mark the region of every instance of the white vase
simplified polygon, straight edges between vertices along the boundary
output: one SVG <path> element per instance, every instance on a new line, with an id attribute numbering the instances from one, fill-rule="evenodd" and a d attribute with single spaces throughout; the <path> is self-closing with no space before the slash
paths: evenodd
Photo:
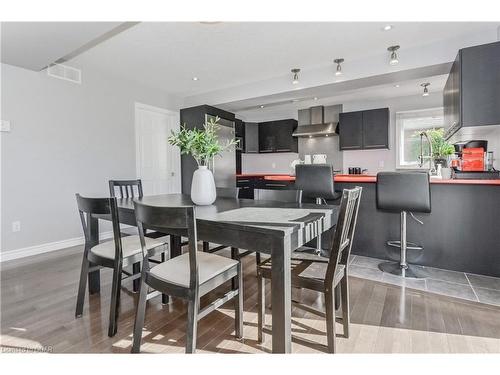
<path id="1" fill-rule="evenodd" d="M 193 175 L 191 190 L 191 200 L 197 205 L 209 205 L 213 203 L 216 198 L 216 191 L 214 179 L 212 172 L 205 166 L 199 166 Z"/>

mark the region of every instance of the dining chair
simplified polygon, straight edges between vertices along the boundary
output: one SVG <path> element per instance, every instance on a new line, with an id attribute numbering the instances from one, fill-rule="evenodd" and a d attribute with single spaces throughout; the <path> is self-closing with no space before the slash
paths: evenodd
<path id="1" fill-rule="evenodd" d="M 124 267 L 143 260 L 140 236 L 136 235 L 121 237 L 119 224 L 117 203 L 116 198 L 86 198 L 76 193 L 77 204 L 84 234 L 85 242 L 79 284 L 75 316 L 77 318 L 82 316 L 86 289 L 86 282 L 89 272 L 105 267 L 113 269 L 112 286 L 109 321 L 108 336 L 113 337 L 117 331 L 117 322 L 120 298 L 121 281 L 127 279 L 136 280 L 142 275 L 125 272 Z M 92 239 L 91 234 L 92 228 L 90 224 L 92 218 L 112 220 L 113 241 L 99 243 Z M 169 251 L 167 238 L 146 238 L 145 245 L 148 256 L 152 256 Z M 122 273 L 126 273 L 126 277 L 122 278 Z"/>
<path id="2" fill-rule="evenodd" d="M 195 211 L 194 206 L 172 207 L 158 207 L 145 205 L 134 200 L 135 212 L 144 258 L 143 262 L 140 292 L 134 327 L 132 352 L 136 353 L 140 351 L 146 304 L 148 297 L 148 288 L 173 296 L 188 300 L 186 344 L 185 353 L 194 353 L 196 348 L 197 330 L 197 322 L 229 300 L 234 299 L 235 305 L 235 334 L 237 338 L 242 338 L 243 328 L 243 303 L 241 262 L 215 254 L 202 252 L 197 250 L 197 233 Z M 168 260 L 151 268 L 148 260 L 146 238 L 143 233 L 144 228 L 161 231 L 175 231 L 188 237 L 188 252 Z M 237 286 L 200 310 L 200 298 L 226 282 L 235 278 Z"/>
<path id="3" fill-rule="evenodd" d="M 143 192 L 142 183 L 141 179 L 135 179 L 131 180 L 109 180 L 109 188 L 111 197 L 125 198 L 136 198 L 134 197 L 143 198 Z M 117 191 L 120 194 L 117 197 Z"/>
<path id="4" fill-rule="evenodd" d="M 292 286 L 316 291 L 324 294 L 326 313 L 318 311 L 310 307 L 306 307 L 307 311 L 326 317 L 327 351 L 334 354 L 336 350 L 336 337 L 335 296 L 334 289 L 340 283 L 341 293 L 342 320 L 345 338 L 349 337 L 350 312 L 349 311 L 348 263 L 353 241 L 362 188 L 356 187 L 352 189 L 345 189 L 342 194 L 337 224 L 335 230 L 334 238 L 329 258 L 318 257 L 309 259 L 295 258 L 293 252 L 291 260 L 291 270 Z M 265 286 L 264 279 L 271 279 L 272 261 L 268 259 L 260 264 L 257 269 L 258 281 L 258 342 L 263 343 L 263 329 L 265 322 Z"/>
<path id="5" fill-rule="evenodd" d="M 132 199 L 136 197 L 141 198 L 143 197 L 142 179 L 132 179 L 128 180 L 108 180 L 109 185 L 110 197 L 116 197 L 120 199 L 128 198 Z M 132 274 L 140 274 L 140 262 L 136 263 L 132 264 Z M 139 291 L 140 283 L 140 279 L 135 279 L 133 282 L 133 292 L 137 293 Z M 164 236 L 164 234 L 155 234 L 150 237 L 159 237 Z M 162 261 L 164 261 L 164 253 L 161 253 Z M 128 235 L 128 233 L 122 233 L 122 235 Z"/>

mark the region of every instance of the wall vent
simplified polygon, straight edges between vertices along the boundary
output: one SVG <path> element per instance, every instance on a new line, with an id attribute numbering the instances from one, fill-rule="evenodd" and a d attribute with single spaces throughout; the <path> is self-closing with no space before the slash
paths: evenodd
<path id="1" fill-rule="evenodd" d="M 52 77 L 69 81 L 74 83 L 81 84 L 81 70 L 66 65 L 60 64 L 51 64 L 47 69 L 47 74 Z"/>

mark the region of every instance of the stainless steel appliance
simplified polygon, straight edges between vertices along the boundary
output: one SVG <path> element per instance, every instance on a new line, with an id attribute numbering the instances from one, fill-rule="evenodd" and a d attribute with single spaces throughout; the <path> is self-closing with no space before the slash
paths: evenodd
<path id="1" fill-rule="evenodd" d="M 236 177 L 235 173 L 236 169 L 236 151 L 234 145 L 228 149 L 224 151 L 220 155 L 213 158 L 209 166 L 213 173 L 216 187 L 236 187 Z M 218 123 L 220 126 L 218 133 L 218 138 L 221 144 L 226 144 L 235 138 L 235 122 L 227 119 L 220 118 Z M 216 117 L 206 113 L 205 120 L 207 122 Z"/>

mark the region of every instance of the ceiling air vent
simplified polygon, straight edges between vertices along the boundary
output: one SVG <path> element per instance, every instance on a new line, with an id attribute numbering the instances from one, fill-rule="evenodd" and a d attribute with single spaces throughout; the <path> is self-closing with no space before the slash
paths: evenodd
<path id="1" fill-rule="evenodd" d="M 51 64 L 47 69 L 47 74 L 52 77 L 69 81 L 74 83 L 81 84 L 81 70 L 66 65 L 58 64 Z"/>

